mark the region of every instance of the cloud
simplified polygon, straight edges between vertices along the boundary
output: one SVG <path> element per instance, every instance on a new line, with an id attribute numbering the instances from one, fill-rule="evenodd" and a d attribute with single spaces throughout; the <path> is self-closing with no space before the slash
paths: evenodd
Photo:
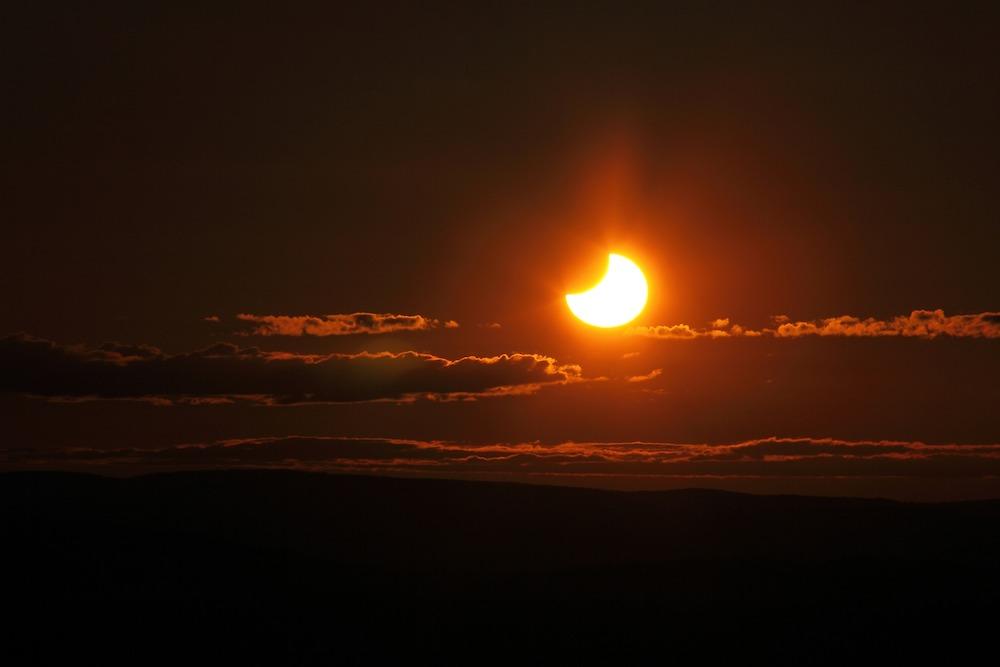
<path id="1" fill-rule="evenodd" d="M 1000 475 L 1000 444 L 965 445 L 883 440 L 845 440 L 829 438 L 762 438 L 731 444 L 697 444 L 638 442 L 593 442 L 473 444 L 409 439 L 291 436 L 287 437 L 234 440 L 154 449 L 116 449 L 2 450 L 5 467 L 127 467 L 133 471 L 191 467 L 280 467 L 345 472 L 404 473 L 462 476 L 492 475 L 523 478 L 589 478 L 599 487 L 602 478 L 680 478 L 689 480 L 763 478 L 874 478 L 902 477 L 916 479 L 995 478 Z"/>
<path id="2" fill-rule="evenodd" d="M 650 338 L 688 340 L 704 336 L 708 332 L 693 328 L 686 324 L 678 324 L 676 325 L 640 326 L 629 329 L 626 333 L 630 335 Z"/>
<path id="3" fill-rule="evenodd" d="M 663 372 L 663 368 L 657 368 L 644 375 L 631 376 L 625 379 L 628 382 L 633 383 L 646 382 L 660 376 Z"/>
<path id="4" fill-rule="evenodd" d="M 862 319 L 851 316 L 840 316 L 814 321 L 791 321 L 786 317 L 781 318 L 773 332 L 774 337 L 795 337 L 811 335 L 828 336 L 871 337 L 894 336 L 933 338 L 940 336 L 986 338 L 1000 338 L 1000 313 L 994 312 L 947 316 L 942 309 L 932 310 L 915 310 L 908 315 L 898 316 L 888 320 L 880 320 L 873 318 Z"/>
<path id="5" fill-rule="evenodd" d="M 379 334 L 400 331 L 412 331 L 439 328 L 458 328 L 458 323 L 452 320 L 445 321 L 418 315 L 402 315 L 359 312 L 348 314 L 334 314 L 322 316 L 297 316 L 238 314 L 236 319 L 253 325 L 249 331 L 243 332 L 247 335 L 274 336 L 332 336 L 362 334 Z"/>
<path id="6" fill-rule="evenodd" d="M 542 355 L 514 353 L 488 357 L 469 356 L 451 360 L 420 352 L 307 355 L 243 348 L 224 342 L 195 352 L 169 355 L 153 347 L 109 343 L 96 348 L 59 344 L 21 334 L 0 339 L 0 392 L 26 394 L 58 400 L 121 399 L 151 401 L 166 404 L 181 402 L 200 404 L 242 400 L 271 405 L 370 401 L 473 400 L 479 397 L 533 393 L 542 386 L 581 381 L 581 369 Z"/>
<path id="7" fill-rule="evenodd" d="M 220 316 L 214 315 L 210 315 L 202 318 L 203 321 L 213 323 L 217 323 L 221 322 Z"/>
<path id="8" fill-rule="evenodd" d="M 793 321 L 786 315 L 773 316 L 774 327 L 755 330 L 731 323 L 728 318 L 715 319 L 708 328 L 698 328 L 683 324 L 635 327 L 627 331 L 628 335 L 650 338 L 688 340 L 699 338 L 724 338 L 768 336 L 778 338 L 795 338 L 805 336 L 876 337 L 890 337 L 895 336 L 931 339 L 940 337 L 1000 338 L 1000 313 L 992 312 L 947 316 L 942 309 L 932 310 L 916 310 L 907 315 L 898 316 L 885 320 L 846 315 L 810 321 Z"/>

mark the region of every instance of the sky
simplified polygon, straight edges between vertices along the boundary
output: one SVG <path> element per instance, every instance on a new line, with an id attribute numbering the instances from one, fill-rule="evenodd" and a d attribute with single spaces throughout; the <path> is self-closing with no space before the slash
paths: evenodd
<path id="1" fill-rule="evenodd" d="M 205 467 L 279 467 L 647 489 L 703 486 L 755 492 L 882 496 L 931 501 L 1000 496 L 1000 281 L 996 269 L 999 95 L 992 64 L 998 56 L 991 17 L 972 5 L 941 11 L 884 5 L 847 8 L 838 3 L 560 5 L 507 3 L 492 8 L 413 4 L 307 10 L 269 7 L 179 9 L 168 3 L 19 6 L 4 23 L 1 182 L 0 412 L 5 432 L 0 467 L 85 470 L 113 474 Z M 595 329 L 572 317 L 563 298 L 599 281 L 611 251 L 631 257 L 647 275 L 650 301 L 635 321 L 616 329 Z"/>

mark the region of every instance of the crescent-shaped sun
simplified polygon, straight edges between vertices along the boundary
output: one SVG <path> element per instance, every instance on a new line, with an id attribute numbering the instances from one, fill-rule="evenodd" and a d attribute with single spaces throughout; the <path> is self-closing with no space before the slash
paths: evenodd
<path id="1" fill-rule="evenodd" d="M 589 290 L 580 293 L 564 295 L 571 312 L 582 321 L 595 327 L 610 328 L 620 326 L 629 322 L 639 315 L 645 306 L 648 295 L 648 285 L 643 273 L 635 263 L 622 255 L 610 253 L 607 272 L 599 283 Z"/>

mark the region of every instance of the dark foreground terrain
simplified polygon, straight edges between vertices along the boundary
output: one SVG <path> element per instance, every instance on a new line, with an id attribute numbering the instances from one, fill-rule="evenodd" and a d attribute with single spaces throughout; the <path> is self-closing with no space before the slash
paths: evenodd
<path id="1" fill-rule="evenodd" d="M 389 655 L 456 662 L 576 663 L 581 657 L 621 663 L 706 663 L 720 656 L 801 664 L 867 658 L 932 657 L 962 662 L 980 648 L 993 652 L 1000 612 L 1000 501 L 925 505 L 876 500 L 744 495 L 701 490 L 635 493 L 491 483 L 339 476 L 281 471 L 231 471 L 164 474 L 122 479 L 64 473 L 11 473 L 0 476 L 4 571 L 5 651 L 15 665 L 46 661 L 58 655 L 85 664 L 121 658 L 140 665 L 153 658 L 246 664 L 367 663 Z"/>

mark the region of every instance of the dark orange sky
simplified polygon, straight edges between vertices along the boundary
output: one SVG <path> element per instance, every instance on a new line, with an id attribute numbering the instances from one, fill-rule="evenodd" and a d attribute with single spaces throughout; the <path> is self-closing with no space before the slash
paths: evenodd
<path id="1" fill-rule="evenodd" d="M 496 477 L 637 488 L 713 485 L 739 489 L 923 497 L 997 496 L 995 450 L 967 447 L 1000 443 L 1000 288 L 995 265 L 998 210 L 996 46 L 990 20 L 973 12 L 802 7 L 794 3 L 720 10 L 691 5 L 550 9 L 332 8 L 325 13 L 153 9 L 124 4 L 77 10 L 21 7 L 4 32 L 4 124 L 0 332 L 0 384 L 8 467 L 67 467 L 122 472 L 196 465 L 297 465 L 324 469 Z M 562 294 L 594 284 L 611 250 L 637 260 L 650 282 L 650 303 L 632 326 L 607 332 L 588 328 L 568 314 Z M 475 452 L 422 458 L 407 448 L 440 440 L 468 445 L 592 443 L 593 450 L 507 452 L 485 466 Z M 266 335 L 241 316 L 326 318 L 335 335 Z M 243 438 L 281 453 L 291 435 L 319 438 L 289 457 L 217 456 L 216 442 Z M 664 455 L 674 445 L 730 447 L 693 463 Z M 668 448 L 621 457 L 603 457 L 609 444 L 637 441 Z M 755 333 L 712 338 L 712 321 L 721 318 Z M 696 339 L 662 336 L 676 325 L 686 325 Z M 777 453 L 759 443 L 797 440 Z M 341 437 L 375 438 L 360 449 Z"/>

